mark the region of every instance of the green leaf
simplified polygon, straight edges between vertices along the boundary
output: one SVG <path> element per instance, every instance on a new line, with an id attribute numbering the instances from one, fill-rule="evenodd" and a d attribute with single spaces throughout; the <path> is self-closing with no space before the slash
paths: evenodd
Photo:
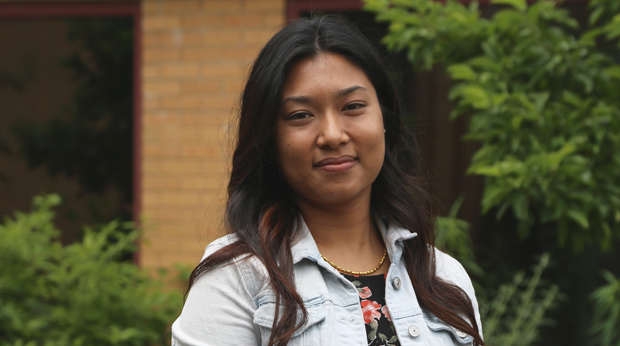
<path id="1" fill-rule="evenodd" d="M 605 279 L 608 282 L 596 289 L 590 296 L 594 303 L 594 312 L 591 324 L 590 332 L 594 337 L 594 341 L 598 344 L 608 346 L 620 344 L 620 334 L 617 326 L 620 325 L 620 282 L 610 271 L 605 271 L 601 274 Z"/>
<path id="2" fill-rule="evenodd" d="M 528 218 L 528 214 L 529 202 L 527 196 L 524 194 L 520 194 L 514 199 L 513 204 L 513 210 L 515 214 L 516 217 L 521 220 L 524 220 Z"/>
<path id="3" fill-rule="evenodd" d="M 500 4 L 509 5 L 521 11 L 525 11 L 527 8 L 527 4 L 526 0 L 491 0 L 491 4 Z"/>
<path id="4" fill-rule="evenodd" d="M 562 96 L 564 100 L 573 106 L 577 107 L 581 107 L 583 104 L 583 100 L 576 94 L 572 92 L 568 91 L 564 91 Z"/>
<path id="5" fill-rule="evenodd" d="M 477 85 L 465 85 L 461 91 L 461 95 L 464 101 L 470 104 L 477 109 L 487 109 L 491 106 L 490 98 L 486 91 L 481 87 Z"/>
<path id="6" fill-rule="evenodd" d="M 482 175 L 498 177 L 502 175 L 513 173 L 524 173 L 527 169 L 523 162 L 515 161 L 502 161 L 490 166 L 471 167 L 471 173 Z"/>
<path id="7" fill-rule="evenodd" d="M 617 79 L 620 79 L 620 67 L 619 65 L 615 65 L 605 69 L 604 72 L 610 76 Z"/>
<path id="8" fill-rule="evenodd" d="M 552 170 L 553 169 L 557 169 L 559 165 L 565 158 L 576 150 L 576 146 L 571 142 L 567 142 L 561 149 L 556 152 L 547 155 L 548 162 Z"/>
<path id="9" fill-rule="evenodd" d="M 583 34 L 582 35 L 579 40 L 582 44 L 589 45 L 593 45 L 596 43 L 596 39 L 601 35 L 605 33 L 605 29 L 603 28 L 598 27 L 587 31 Z"/>
<path id="10" fill-rule="evenodd" d="M 482 201 L 482 214 L 485 214 L 490 209 L 501 202 L 505 197 L 508 193 L 507 188 L 494 185 L 488 187 L 485 189 Z"/>
<path id="11" fill-rule="evenodd" d="M 379 12 L 384 10 L 388 8 L 389 4 L 389 0 L 364 0 L 364 10 L 372 12 Z"/>
<path id="12" fill-rule="evenodd" d="M 501 71 L 501 67 L 497 62 L 490 59 L 484 56 L 478 56 L 471 59 L 467 62 L 468 65 L 481 69 L 494 72 L 498 72 Z"/>
<path id="13" fill-rule="evenodd" d="M 475 72 L 471 69 L 471 67 L 465 64 L 456 64 L 448 67 L 448 72 L 454 80 L 473 80 L 477 77 L 476 76 Z"/>
<path id="14" fill-rule="evenodd" d="M 579 210 L 571 209 L 566 212 L 568 217 L 578 223 L 582 228 L 587 229 L 589 228 L 589 223 L 587 217 L 583 212 Z"/>
<path id="15" fill-rule="evenodd" d="M 592 25 L 596 24 L 604 12 L 605 8 L 601 6 L 596 8 L 591 12 L 589 19 L 589 24 Z"/>
<path id="16" fill-rule="evenodd" d="M 372 329 L 367 335 L 368 339 L 372 340 L 376 339 L 377 329 Z"/>
<path id="17" fill-rule="evenodd" d="M 493 94 L 491 95 L 493 104 L 495 106 L 501 105 L 509 96 L 510 95 L 506 93 L 502 93 L 500 94 Z"/>
<path id="18" fill-rule="evenodd" d="M 513 129 L 518 130 L 523 120 L 523 117 L 516 116 L 514 117 L 513 117 L 511 121 L 511 126 L 512 124 Z"/>
<path id="19" fill-rule="evenodd" d="M 373 319 L 369 324 L 369 326 L 372 328 L 370 329 L 376 330 L 378 327 L 378 323 L 377 321 Z"/>

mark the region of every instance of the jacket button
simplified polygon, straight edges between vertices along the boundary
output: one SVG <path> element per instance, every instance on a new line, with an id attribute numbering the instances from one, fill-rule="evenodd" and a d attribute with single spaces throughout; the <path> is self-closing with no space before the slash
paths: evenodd
<path id="1" fill-rule="evenodd" d="M 396 277 L 395 277 L 392 282 L 393 287 L 397 290 L 401 288 L 401 282 L 400 278 Z"/>
<path id="2" fill-rule="evenodd" d="M 461 338 L 463 338 L 467 337 L 467 334 L 466 333 L 462 331 L 457 329 L 456 331 L 457 335 Z"/>
<path id="3" fill-rule="evenodd" d="M 420 331 L 418 327 L 414 325 L 411 325 L 408 329 L 409 334 L 413 337 L 418 337 L 420 335 Z"/>

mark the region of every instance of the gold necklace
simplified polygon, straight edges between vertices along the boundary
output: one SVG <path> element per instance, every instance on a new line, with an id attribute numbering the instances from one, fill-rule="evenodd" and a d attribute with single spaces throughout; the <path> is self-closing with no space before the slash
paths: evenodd
<path id="1" fill-rule="evenodd" d="M 377 271 L 382 265 L 383 264 L 386 257 L 387 251 L 386 247 L 384 245 L 384 252 L 382 258 L 379 263 L 374 269 L 366 271 L 353 271 L 345 269 L 339 266 L 328 260 L 325 256 L 321 255 L 322 258 L 333 267 L 339 271 L 347 274 L 356 275 L 366 275 L 371 274 Z"/>

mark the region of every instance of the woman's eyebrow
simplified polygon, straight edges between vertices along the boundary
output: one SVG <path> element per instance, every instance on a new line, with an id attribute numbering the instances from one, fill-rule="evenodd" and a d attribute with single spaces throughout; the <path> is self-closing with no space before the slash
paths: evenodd
<path id="1" fill-rule="evenodd" d="M 341 90 L 336 93 L 336 97 L 339 98 L 347 95 L 357 90 L 360 90 L 367 91 L 367 89 L 361 86 L 355 85 Z"/>
<path id="2" fill-rule="evenodd" d="M 306 104 L 311 102 L 311 97 L 307 96 L 293 96 L 287 98 L 282 101 L 281 105 L 283 105 L 287 102 L 292 101 L 302 103 L 306 103 Z"/>
<path id="3" fill-rule="evenodd" d="M 288 102 L 291 101 L 308 104 L 309 103 L 311 103 L 312 99 L 310 96 L 300 95 L 298 96 L 292 96 L 287 98 L 282 101 L 281 105 L 283 105 Z M 360 90 L 367 91 L 367 89 L 361 86 L 356 85 L 343 89 L 340 90 L 335 94 L 336 98 L 340 98 L 345 96 L 357 90 Z"/>

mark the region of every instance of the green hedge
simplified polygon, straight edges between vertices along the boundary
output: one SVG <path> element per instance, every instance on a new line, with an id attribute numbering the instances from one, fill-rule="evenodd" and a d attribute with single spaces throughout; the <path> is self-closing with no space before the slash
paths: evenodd
<path id="1" fill-rule="evenodd" d="M 121 261 L 120 257 L 135 249 L 134 243 L 139 235 L 131 223 L 112 222 L 96 230 L 87 228 L 82 241 L 64 247 L 58 240 L 59 232 L 53 225 L 54 212 L 50 209 L 61 202 L 57 195 L 34 198 L 34 210 L 29 213 L 16 213 L 13 219 L 6 218 L 0 226 L 0 345 L 59 346 L 76 345 L 142 345 L 163 344 L 170 324 L 181 309 L 182 301 L 180 292 L 165 292 L 160 281 L 151 277 L 131 263 Z"/>
<path id="2" fill-rule="evenodd" d="M 498 227 L 500 221 L 514 219 L 518 225 L 515 239 L 528 240 L 559 260 L 575 261 L 577 255 L 587 251 L 593 263 L 597 251 L 610 252 L 620 243 L 620 91 L 620 0 L 590 0 L 588 23 L 579 23 L 559 1 L 491 0 L 485 18 L 475 0 L 466 6 L 455 0 L 365 0 L 365 9 L 376 14 L 376 21 L 388 23 L 388 32 L 382 41 L 390 51 L 405 51 L 413 67 L 420 70 L 443 66 L 452 80 L 449 96 L 454 104 L 452 116 L 468 119 L 467 138 L 480 144 L 467 172 L 485 177 L 481 205 L 483 213 L 493 212 L 498 222 L 493 236 L 506 240 L 511 229 Z M 535 330 L 547 323 L 542 316 L 557 298 L 556 285 L 540 284 L 540 275 L 550 258 L 544 257 L 529 280 L 518 274 L 513 283 L 481 297 L 489 304 L 485 322 L 487 341 L 495 345 L 528 345 L 536 342 Z M 585 314 L 584 302 L 561 302 L 565 316 L 555 316 L 571 322 L 553 331 L 571 335 L 570 341 L 584 344 L 586 333 L 593 345 L 620 346 L 620 280 L 610 271 L 605 271 L 603 284 L 593 291 L 572 297 L 578 300 L 590 292 L 591 315 L 589 333 L 583 332 L 585 323 L 574 314 Z M 498 273 L 483 273 L 474 258 L 466 223 L 456 219 L 454 211 L 450 217 L 439 219 L 438 244 L 460 259 L 470 273 L 487 281 Z M 562 262 L 554 271 L 558 285 L 562 278 L 556 274 L 572 275 Z M 555 242 L 543 241 L 540 232 Z M 560 290 L 573 286 L 565 282 Z M 581 310 L 572 310 L 570 305 L 580 306 Z M 596 272 L 598 268 L 581 268 Z M 556 335 L 555 340 L 568 338 Z"/>

